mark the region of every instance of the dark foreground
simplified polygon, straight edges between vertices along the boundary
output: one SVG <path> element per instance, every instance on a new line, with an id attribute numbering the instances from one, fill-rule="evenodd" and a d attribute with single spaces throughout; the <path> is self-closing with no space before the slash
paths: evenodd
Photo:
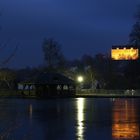
<path id="1" fill-rule="evenodd" d="M 140 110 L 139 108 L 140 104 L 139 99 L 135 98 L 78 98 L 50 99 L 46 100 L 26 99 L 10 99 L 6 98 L 4 99 L 0 99 L 0 113 L 1 111 L 0 120 L 0 139 L 3 140 L 64 140 L 123 140 L 140 140 Z"/>

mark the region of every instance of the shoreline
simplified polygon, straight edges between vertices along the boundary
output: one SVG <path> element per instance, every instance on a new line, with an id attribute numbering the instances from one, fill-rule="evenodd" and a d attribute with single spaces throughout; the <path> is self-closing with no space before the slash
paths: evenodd
<path id="1" fill-rule="evenodd" d="M 140 98 L 140 95 L 79 95 L 65 96 L 55 96 L 41 97 L 32 96 L 26 95 L 27 96 L 17 95 L 0 95 L 0 98 L 7 98 L 11 99 L 15 98 L 22 99 L 57 99 L 72 98 Z"/>
<path id="2" fill-rule="evenodd" d="M 22 94 L 22 92 L 17 90 L 0 90 L 0 98 L 12 98 L 10 99 L 14 98 L 29 99 L 47 99 L 64 98 L 140 98 L 140 90 L 135 91 L 135 93 L 130 93 L 132 92 L 126 93 L 123 91 L 118 90 L 114 91 L 110 90 L 103 90 L 99 92 L 100 91 L 96 92 L 98 91 L 95 92 L 95 91 L 88 92 L 88 90 L 82 91 L 76 91 L 76 93 L 74 94 L 66 94 L 68 95 L 64 94 L 60 95 L 47 96 L 43 97 L 42 95 L 42 97 L 36 96 L 34 92 L 29 92 L 31 93 L 26 92 L 25 94 Z"/>

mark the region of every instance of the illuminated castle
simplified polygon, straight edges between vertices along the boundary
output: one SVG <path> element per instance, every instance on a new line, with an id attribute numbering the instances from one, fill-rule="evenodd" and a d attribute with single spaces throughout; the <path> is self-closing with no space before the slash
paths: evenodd
<path id="1" fill-rule="evenodd" d="M 139 49 L 135 47 L 131 46 L 113 46 L 111 50 L 111 58 L 114 60 L 134 60 L 138 59 L 139 55 Z"/>

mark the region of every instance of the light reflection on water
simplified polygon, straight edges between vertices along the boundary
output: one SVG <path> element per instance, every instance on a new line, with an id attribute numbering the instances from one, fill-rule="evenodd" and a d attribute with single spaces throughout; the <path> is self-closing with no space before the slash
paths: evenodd
<path id="1" fill-rule="evenodd" d="M 84 119 L 84 114 L 85 100 L 84 98 L 81 98 L 77 99 L 77 134 L 78 140 L 84 140 L 84 128 L 85 130 L 84 122 L 83 124 L 85 117 Z"/>
<path id="2" fill-rule="evenodd" d="M 112 129 L 112 136 L 114 139 L 115 140 L 139 140 L 140 138 L 140 129 L 138 117 L 137 107 L 135 101 L 136 100 L 130 99 L 125 100 L 123 99 L 116 99 L 115 101 L 114 99 L 113 109 L 112 122 L 113 120 Z"/>
<path id="3" fill-rule="evenodd" d="M 139 105 L 140 107 L 139 99 L 123 99 L 91 98 L 75 98 L 77 99 L 71 98 L 73 99 L 50 99 L 46 100 L 12 99 L 0 99 L 0 140 L 25 140 L 23 139 L 30 140 L 47 140 L 45 139 L 52 140 L 112 140 L 140 140 L 140 112 Z"/>
<path id="4" fill-rule="evenodd" d="M 32 119 L 33 108 L 32 104 L 29 104 L 29 117 L 31 121 Z"/>

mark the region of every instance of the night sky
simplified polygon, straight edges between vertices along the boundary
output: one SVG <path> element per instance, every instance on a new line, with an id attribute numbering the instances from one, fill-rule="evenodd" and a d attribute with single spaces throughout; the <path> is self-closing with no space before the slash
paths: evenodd
<path id="1" fill-rule="evenodd" d="M 64 54 L 66 58 L 70 59 L 79 58 L 84 54 L 94 55 L 98 53 L 109 53 L 110 49 L 112 45 L 123 45 L 128 43 L 128 37 L 133 25 L 135 22 L 134 14 L 136 13 L 138 4 L 140 4 L 139 0 L 0 0 L 0 10 L 2 14 L 0 18 L 0 24 L 2 28 L 0 31 L 0 43 L 2 44 L 7 43 L 7 47 L 0 51 L 0 56 L 4 58 L 10 54 L 14 49 L 17 43 L 20 44 L 17 52 L 15 56 L 12 60 L 7 66 L 10 67 L 19 68 L 28 66 L 32 67 L 37 66 L 43 64 L 44 60 L 43 61 L 42 43 L 44 38 L 53 38 L 58 41 Z"/>

